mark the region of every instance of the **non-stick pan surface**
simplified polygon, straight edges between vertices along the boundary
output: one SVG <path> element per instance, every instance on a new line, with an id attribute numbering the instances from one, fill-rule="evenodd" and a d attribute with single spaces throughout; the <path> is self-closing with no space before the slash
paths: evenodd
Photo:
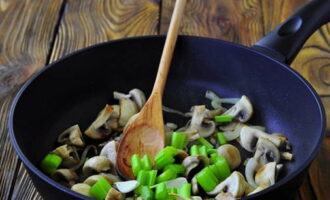
<path id="1" fill-rule="evenodd" d="M 318 97 L 309 84 L 298 74 L 287 66 L 248 48 L 219 40 L 191 37 L 179 37 L 178 42 L 164 95 L 164 105 L 187 112 L 192 105 L 207 103 L 204 96 L 206 90 L 212 90 L 224 97 L 239 97 L 246 94 L 251 100 L 255 111 L 252 123 L 266 126 L 269 132 L 275 132 L 284 133 L 292 144 L 295 161 L 287 163 L 279 181 L 273 186 L 257 195 L 261 195 L 278 188 L 304 171 L 314 157 L 323 136 L 325 125 L 324 113 Z M 51 199 L 57 196 L 39 187 L 46 187 L 50 184 L 74 196 L 80 196 L 66 189 L 43 174 L 37 167 L 43 156 L 55 147 L 58 134 L 68 127 L 74 124 L 79 124 L 83 130 L 92 122 L 99 111 L 107 104 L 115 103 L 112 96 L 112 91 L 126 92 L 132 88 L 140 88 L 148 94 L 151 89 L 156 73 L 165 37 L 144 37 L 111 42 L 99 45 L 80 51 L 57 62 L 48 67 L 25 84 L 15 99 L 11 112 L 10 124 L 9 128 L 14 146 L 23 162 L 32 173 L 32 177 L 42 195 Z M 284 191 L 290 191 L 298 186 L 287 184 Z M 172 115 L 167 115 L 164 121 L 175 122 Z M 43 182 L 48 184 L 39 184 Z"/>

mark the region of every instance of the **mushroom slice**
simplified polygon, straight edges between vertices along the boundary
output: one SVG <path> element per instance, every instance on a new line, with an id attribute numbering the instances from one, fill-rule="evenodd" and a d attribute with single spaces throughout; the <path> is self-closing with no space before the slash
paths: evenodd
<path id="1" fill-rule="evenodd" d="M 208 165 L 209 163 L 209 161 L 207 157 L 200 155 L 196 156 L 189 156 L 185 158 L 182 162 L 182 164 L 186 169 L 186 170 L 185 174 L 188 180 L 191 180 L 194 175 L 201 169 Z"/>
<path id="2" fill-rule="evenodd" d="M 58 142 L 63 144 L 66 143 L 81 147 L 83 147 L 85 144 L 83 140 L 81 131 L 79 127 L 79 125 L 75 125 L 70 127 L 69 128 L 62 132 L 58 138 Z"/>
<path id="3" fill-rule="evenodd" d="M 119 142 L 117 142 L 113 140 L 113 141 L 108 142 L 102 149 L 100 153 L 100 156 L 104 156 L 108 158 L 115 167 L 116 165 L 117 149 L 118 143 Z"/>
<path id="4" fill-rule="evenodd" d="M 252 128 L 248 126 L 245 126 L 241 128 L 240 135 L 240 142 L 242 147 L 248 151 L 253 152 L 255 151 L 256 145 L 259 137 L 261 137 L 265 138 L 269 140 L 273 143 L 278 147 L 282 146 L 283 144 L 287 142 L 287 140 L 283 135 L 273 134 L 269 134 L 254 128 Z"/>
<path id="5" fill-rule="evenodd" d="M 235 198 L 240 197 L 244 194 L 246 185 L 246 182 L 243 175 L 239 172 L 238 171 L 234 171 L 233 173 L 222 182 L 214 188 L 215 189 L 211 191 L 206 194 L 211 195 L 213 196 L 218 194 L 221 192 L 226 192 L 231 193 Z"/>
<path id="6" fill-rule="evenodd" d="M 56 148 L 53 152 L 54 153 L 60 156 L 63 160 L 61 166 L 66 167 L 64 168 L 69 168 L 78 164 L 80 160 L 79 157 L 79 156 L 75 148 L 75 147 L 70 146 L 66 144 L 61 146 L 60 146 Z"/>
<path id="7" fill-rule="evenodd" d="M 288 152 L 281 152 L 281 158 L 287 160 L 291 161 L 292 159 L 293 161 L 294 157 L 292 153 Z"/>
<path id="8" fill-rule="evenodd" d="M 249 120 L 251 117 L 253 113 L 253 108 L 251 103 L 249 99 L 244 94 L 237 103 L 228 110 L 222 114 L 225 115 L 230 115 L 237 119 L 237 120 L 241 122 L 245 122 Z"/>
<path id="9" fill-rule="evenodd" d="M 180 188 L 183 184 L 188 183 L 187 179 L 183 177 L 181 177 L 171 180 L 165 182 L 166 185 L 168 189 L 175 188 Z"/>
<path id="10" fill-rule="evenodd" d="M 77 182 L 79 178 L 77 174 L 73 171 L 68 169 L 58 169 L 52 174 L 52 178 L 57 181 L 61 183 L 62 184 L 67 185 L 71 187 L 73 185 Z"/>
<path id="11" fill-rule="evenodd" d="M 274 184 L 275 184 L 276 178 L 279 171 L 282 168 L 283 164 L 277 165 L 276 162 L 270 162 L 260 168 L 257 172 L 255 177 L 255 181 L 257 185 L 265 185 L 270 186 Z"/>
<path id="12" fill-rule="evenodd" d="M 135 88 L 131 90 L 130 89 L 129 93 L 131 96 L 131 97 L 133 100 L 137 105 L 139 109 L 140 110 L 146 102 L 146 98 L 145 94 L 139 89 Z"/>
<path id="13" fill-rule="evenodd" d="M 167 128 L 167 130 L 172 131 L 173 131 L 178 128 L 178 125 L 174 123 L 169 122 L 165 124 L 165 128 Z"/>
<path id="14" fill-rule="evenodd" d="M 109 124 L 107 124 L 108 121 L 112 119 L 118 118 L 119 106 L 117 105 L 112 106 L 106 105 L 104 109 L 99 113 L 96 119 L 89 127 L 84 133 L 89 137 L 93 139 L 102 139 L 106 137 L 111 134 L 112 131 Z"/>
<path id="15" fill-rule="evenodd" d="M 228 192 L 224 193 L 225 192 L 220 192 L 215 198 L 215 200 L 236 200 L 236 199 L 232 194 Z"/>
<path id="16" fill-rule="evenodd" d="M 135 189 L 140 185 L 138 181 L 134 180 L 130 180 L 130 181 L 119 182 L 115 182 L 114 185 L 120 192 L 124 193 L 128 193 L 134 190 Z"/>
<path id="17" fill-rule="evenodd" d="M 95 184 L 100 178 L 104 178 L 111 184 L 118 182 L 119 182 L 122 180 L 117 176 L 111 174 L 101 173 L 99 174 L 90 176 L 86 179 L 85 179 L 83 183 L 87 184 L 91 186 Z"/>
<path id="18" fill-rule="evenodd" d="M 112 187 L 107 194 L 107 195 L 105 199 L 106 200 L 120 200 L 124 198 L 123 194 L 115 189 L 115 188 Z"/>
<path id="19" fill-rule="evenodd" d="M 225 126 L 220 126 L 219 129 L 222 130 L 227 141 L 231 141 L 236 139 L 240 136 L 240 132 L 243 126 L 247 126 L 245 124 L 238 122 L 232 122 Z"/>
<path id="20" fill-rule="evenodd" d="M 135 102 L 129 99 L 125 98 L 119 100 L 120 104 L 120 112 L 119 125 L 122 127 L 124 127 L 132 116 L 137 113 L 138 113 L 138 108 Z"/>
<path id="21" fill-rule="evenodd" d="M 254 187 L 255 187 L 259 186 L 255 183 L 254 176 L 255 178 L 255 173 L 260 169 L 261 165 L 252 157 L 253 158 L 248 159 L 245 169 L 245 176 L 248 183 L 249 184 Z"/>
<path id="22" fill-rule="evenodd" d="M 118 100 L 126 98 L 127 99 L 131 98 L 137 105 L 139 109 L 140 110 L 146 102 L 146 99 L 145 94 L 139 89 L 135 88 L 131 90 L 130 89 L 129 94 L 126 94 L 115 91 L 113 92 L 114 98 Z"/>
<path id="23" fill-rule="evenodd" d="M 261 191 L 269 187 L 268 185 L 261 185 L 259 186 L 251 192 L 247 194 L 250 195 L 251 195 Z"/>
<path id="24" fill-rule="evenodd" d="M 234 146 L 230 144 L 223 144 L 225 145 L 221 145 L 217 150 L 217 154 L 223 156 L 226 160 L 228 163 L 231 170 L 233 170 L 237 168 L 241 163 L 241 158 L 239 150 Z"/>
<path id="25" fill-rule="evenodd" d="M 210 101 L 211 99 L 211 106 L 215 109 L 225 109 L 222 106 L 222 102 L 220 97 L 214 92 L 210 90 L 207 90 L 205 94 L 205 98 L 209 99 Z"/>
<path id="26" fill-rule="evenodd" d="M 72 190 L 76 192 L 86 196 L 91 197 L 90 192 L 90 190 L 91 186 L 87 184 L 81 183 L 79 183 L 74 185 L 71 187 L 71 191 Z"/>
<path id="27" fill-rule="evenodd" d="M 280 160 L 281 156 L 279 151 L 277 147 L 269 140 L 265 138 L 260 137 L 258 140 L 256 150 L 254 157 L 256 161 L 262 165 L 264 165 L 270 162 L 273 162 L 278 163 Z"/>
<path id="28" fill-rule="evenodd" d="M 200 105 L 198 106 L 194 106 L 193 109 L 193 115 L 191 120 L 189 124 L 189 126 L 185 132 L 196 131 L 198 131 L 198 135 L 201 137 L 208 137 L 214 133 L 215 131 L 216 126 L 214 121 L 208 120 L 204 120 L 206 110 L 205 105 Z M 191 140 L 191 136 L 189 139 Z"/>
<path id="29" fill-rule="evenodd" d="M 198 182 L 197 181 L 196 176 L 194 176 L 191 181 L 192 187 L 192 193 L 193 195 L 197 195 L 199 192 Z"/>
<path id="30" fill-rule="evenodd" d="M 94 156 L 86 161 L 83 167 L 83 174 L 86 176 L 88 176 L 96 172 L 98 173 L 103 172 L 109 171 L 111 168 L 111 162 L 107 157 L 103 156 Z"/>

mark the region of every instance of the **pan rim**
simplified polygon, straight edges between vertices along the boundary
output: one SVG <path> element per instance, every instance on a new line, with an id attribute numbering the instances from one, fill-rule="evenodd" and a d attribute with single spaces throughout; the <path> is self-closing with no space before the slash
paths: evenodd
<path id="1" fill-rule="evenodd" d="M 117 43 L 124 41 L 147 39 L 165 39 L 165 35 L 152 35 L 150 36 L 143 36 L 124 38 L 119 39 L 96 44 L 78 50 L 70 53 L 62 57 L 54 62 L 47 65 L 42 69 L 31 76 L 23 85 L 19 90 L 12 101 L 9 112 L 8 119 L 8 131 L 11 142 L 20 159 L 28 169 L 30 171 L 37 176 L 43 181 L 60 190 L 63 192 L 78 198 L 85 199 L 91 199 L 91 198 L 81 195 L 58 183 L 46 175 L 29 160 L 22 151 L 16 140 L 13 123 L 16 106 L 24 92 L 36 78 L 42 75 L 47 70 L 59 64 L 72 56 L 86 52 L 92 49 Z M 279 65 L 292 74 L 303 84 L 304 84 L 313 97 L 317 105 L 320 114 L 321 124 L 322 124 L 320 136 L 314 149 L 305 162 L 295 171 L 289 174 L 270 187 L 250 196 L 244 197 L 241 199 L 250 199 L 261 196 L 278 188 L 299 175 L 306 169 L 307 169 L 316 156 L 321 146 L 324 136 L 325 138 L 326 122 L 325 111 L 319 96 L 309 82 L 296 71 L 287 65 L 279 61 L 252 48 L 238 44 L 218 39 L 195 36 L 179 36 L 178 41 L 182 39 L 190 39 L 209 40 L 219 42 L 249 51 L 254 54 L 267 58 Z"/>

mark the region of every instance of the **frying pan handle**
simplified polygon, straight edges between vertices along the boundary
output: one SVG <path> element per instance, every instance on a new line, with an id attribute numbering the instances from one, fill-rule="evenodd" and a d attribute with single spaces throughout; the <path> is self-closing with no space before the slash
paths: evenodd
<path id="1" fill-rule="evenodd" d="M 330 21 L 330 0 L 313 0 L 306 4 L 298 10 L 291 16 L 255 44 L 253 47 L 254 49 L 272 57 L 284 63 L 290 64 L 294 59 L 305 42 L 309 37 L 312 34 L 319 28 L 323 25 Z"/>

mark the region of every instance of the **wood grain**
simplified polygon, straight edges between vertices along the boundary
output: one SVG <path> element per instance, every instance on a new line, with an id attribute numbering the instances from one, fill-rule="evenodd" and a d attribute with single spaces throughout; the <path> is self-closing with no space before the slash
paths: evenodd
<path id="1" fill-rule="evenodd" d="M 253 0 L 229 1 L 223 0 L 196 0 L 192 1 L 187 1 L 185 16 L 182 23 L 181 34 L 186 35 L 192 35 L 216 38 L 243 44 L 246 45 L 250 45 L 262 37 L 263 32 L 262 25 L 262 21 L 259 0 Z M 160 33 L 164 34 L 168 31 L 168 26 L 171 14 L 173 10 L 175 0 L 163 0 L 162 5 L 161 22 Z"/>
<path id="2" fill-rule="evenodd" d="M 32 1 L 6 0 L 0 0 L 0 90 L 0 163 L 1 167 L 0 174 L 0 199 L 10 199 L 12 184 L 16 178 L 17 167 L 20 163 L 11 145 L 7 132 L 7 118 L 9 105 L 14 94 L 13 90 L 39 69 L 45 65 L 50 46 L 53 40 L 54 31 L 61 6 L 63 0 L 59 0 L 51 4 L 45 1 L 39 0 Z"/>
<path id="3" fill-rule="evenodd" d="M 11 144 L 9 140 L 9 137 L 6 132 L 7 132 L 7 127 L 6 123 L 7 123 L 6 117 L 0 117 L 0 164 L 1 168 L 0 173 L 0 199 L 9 199 L 10 191 L 10 187 L 11 183 L 15 180 L 15 172 L 18 161 L 18 159 Z M 0 109 L 1 116 L 7 116 L 9 108 L 10 103 L 12 98 L 9 96 L 3 100 L 2 105 Z"/>
<path id="4" fill-rule="evenodd" d="M 325 96 L 321 98 L 323 105 L 325 109 L 326 114 L 327 126 L 328 124 L 327 128 L 327 132 L 326 135 L 329 136 L 330 136 L 330 131 L 329 127 L 330 123 L 330 96 Z"/>
<path id="5" fill-rule="evenodd" d="M 42 200 L 42 197 L 38 194 L 40 193 L 36 192 L 35 188 L 23 165 L 20 165 L 19 172 L 17 175 L 17 180 L 15 183 L 13 193 L 11 197 L 12 200 L 19 200 L 23 199 L 32 200 Z"/>
<path id="6" fill-rule="evenodd" d="M 304 180 L 301 187 L 300 186 L 299 192 L 297 196 L 298 196 L 300 200 L 314 200 L 315 198 L 315 196 L 313 188 L 310 182 L 309 175 L 307 175 Z"/>
<path id="7" fill-rule="evenodd" d="M 326 137 L 321 147 L 321 149 L 316 159 L 311 166 L 309 172 L 311 180 L 311 183 L 314 187 L 314 189 L 317 199 L 324 200 L 329 199 L 330 193 L 329 187 L 330 185 L 330 160 L 329 156 L 330 154 L 330 137 Z"/>
<path id="8" fill-rule="evenodd" d="M 55 44 L 51 58 L 51 62 L 71 52 L 84 47 L 110 40 L 126 37 L 148 35 L 154 35 L 158 33 L 159 3 L 155 0 L 86 0 L 82 1 L 72 0 L 68 0 L 66 6 L 57 37 L 56 36 Z"/>
<path id="9" fill-rule="evenodd" d="M 53 3 L 46 2 L 48 1 L 38 0 L 31 1 L 31 0 L 22 1 L 18 0 L 0 0 L 0 84 L 0 97 L 4 95 L 14 87 L 21 84 L 35 72 L 46 64 L 46 59 L 53 39 L 54 29 L 57 21 L 60 8 L 61 8 L 62 0 L 53 1 Z"/>

